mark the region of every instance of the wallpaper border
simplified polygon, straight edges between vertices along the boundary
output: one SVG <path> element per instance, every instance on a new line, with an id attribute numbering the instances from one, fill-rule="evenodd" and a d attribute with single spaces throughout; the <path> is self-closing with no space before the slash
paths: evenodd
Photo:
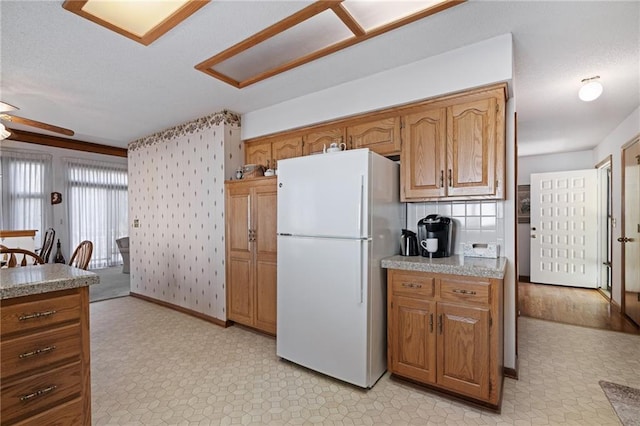
<path id="1" fill-rule="evenodd" d="M 128 150 L 133 151 L 171 140 L 177 137 L 184 136 L 209 128 L 220 125 L 222 123 L 239 127 L 241 124 L 239 114 L 227 110 L 224 110 L 184 123 L 133 141 L 128 144 Z"/>

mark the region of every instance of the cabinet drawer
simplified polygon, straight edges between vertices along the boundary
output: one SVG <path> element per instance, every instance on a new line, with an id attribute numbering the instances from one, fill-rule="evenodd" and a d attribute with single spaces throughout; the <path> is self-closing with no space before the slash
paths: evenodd
<path id="1" fill-rule="evenodd" d="M 75 291 L 71 293 L 66 292 L 62 295 L 55 297 L 51 297 L 51 293 L 46 294 L 42 299 L 29 297 L 12 299 L 8 299 L 3 302 L 0 309 L 1 320 L 0 333 L 3 337 L 10 333 L 21 332 L 65 322 L 80 319 L 80 297 L 79 292 Z"/>
<path id="2" fill-rule="evenodd" d="M 432 298 L 434 295 L 434 278 L 428 276 L 424 276 L 420 274 L 394 273 L 392 281 L 392 289 L 393 295 L 400 295 L 417 298 Z"/>
<path id="3" fill-rule="evenodd" d="M 448 279 L 442 279 L 440 285 L 440 299 L 444 301 L 479 304 L 482 305 L 489 305 L 490 283 L 476 280 Z"/>
<path id="4" fill-rule="evenodd" d="M 65 326 L 12 339 L 3 339 L 0 343 L 0 356 L 2 368 L 1 379 L 19 374 L 26 371 L 30 371 L 70 358 L 79 359 L 81 351 L 81 331 L 79 323 Z"/>
<path id="5" fill-rule="evenodd" d="M 60 401 L 71 398 L 75 395 L 80 395 L 82 374 L 80 361 L 36 375 L 5 385 L 4 380 L 1 392 L 1 415 L 3 423 L 11 423 L 13 419 L 29 417 L 44 409 L 51 408 Z"/>
<path id="6" fill-rule="evenodd" d="M 41 426 L 45 424 L 50 425 L 79 426 L 83 424 L 82 399 L 78 398 L 36 415 L 15 424 L 15 426 Z"/>

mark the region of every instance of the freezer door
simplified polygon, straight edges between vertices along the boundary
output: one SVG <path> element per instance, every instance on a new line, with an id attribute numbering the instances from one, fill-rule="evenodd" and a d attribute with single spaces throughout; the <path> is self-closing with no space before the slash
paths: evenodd
<path id="1" fill-rule="evenodd" d="M 361 387 L 372 387 L 369 371 L 367 309 L 368 303 L 368 281 L 366 263 L 370 242 L 361 240 L 343 240 L 327 238 L 292 237 L 278 236 L 277 355 L 298 364 Z"/>
<path id="2" fill-rule="evenodd" d="M 353 238 L 368 237 L 368 205 L 369 149 L 362 149 L 329 154 L 321 154 L 282 160 L 278 164 L 278 233 L 305 236 L 320 236 Z"/>

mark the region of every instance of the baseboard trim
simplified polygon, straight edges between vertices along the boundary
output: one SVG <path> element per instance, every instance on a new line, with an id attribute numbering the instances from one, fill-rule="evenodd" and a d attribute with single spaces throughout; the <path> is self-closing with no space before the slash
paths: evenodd
<path id="1" fill-rule="evenodd" d="M 187 314 L 225 328 L 231 325 L 231 321 L 224 321 L 214 317 L 186 308 L 167 302 L 152 298 L 138 293 L 130 292 L 130 296 L 165 307 L 171 309 Z"/>
<path id="2" fill-rule="evenodd" d="M 616 302 L 612 297 L 610 300 L 611 305 L 616 309 L 618 313 L 622 313 L 622 309 L 621 305 Z"/>
<path id="3" fill-rule="evenodd" d="M 603 290 L 604 289 L 598 287 L 597 289 L 600 295 L 607 300 L 607 301 L 612 302 L 611 298 L 607 293 L 607 292 Z"/>
<path id="4" fill-rule="evenodd" d="M 530 283 L 530 276 L 522 275 L 521 274 L 518 278 L 519 283 L 520 282 L 523 282 Z"/>

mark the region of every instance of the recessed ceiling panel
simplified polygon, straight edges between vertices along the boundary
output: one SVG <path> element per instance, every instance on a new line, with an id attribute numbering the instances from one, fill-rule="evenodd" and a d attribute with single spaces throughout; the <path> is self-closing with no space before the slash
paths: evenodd
<path id="1" fill-rule="evenodd" d="M 120 0 L 100 1 L 102 0 L 88 0 L 82 8 L 84 12 L 88 13 L 125 30 L 139 37 L 142 37 L 157 25 L 165 20 L 186 4 L 189 0 L 142 1 Z"/>
<path id="2" fill-rule="evenodd" d="M 62 4 L 64 8 L 97 24 L 123 35 L 144 45 L 148 45 L 173 28 L 199 9 L 207 4 L 210 0 L 67 0 Z"/>
<path id="3" fill-rule="evenodd" d="M 239 88 L 244 87 L 320 58 L 462 3 L 467 0 L 403 0 L 399 1 L 355 0 L 318 0 L 305 8 L 196 65 L 195 68 L 213 77 Z"/>
<path id="4" fill-rule="evenodd" d="M 353 34 L 331 10 L 326 10 L 297 25 L 218 64 L 213 67 L 215 71 L 230 77 L 237 81 L 242 81 L 324 48 L 353 36 Z"/>
<path id="5" fill-rule="evenodd" d="M 446 2 L 443 0 L 422 0 L 400 1 L 378 0 L 345 0 L 342 4 L 358 23 L 367 31 L 393 22 L 424 10 L 437 4 Z"/>

